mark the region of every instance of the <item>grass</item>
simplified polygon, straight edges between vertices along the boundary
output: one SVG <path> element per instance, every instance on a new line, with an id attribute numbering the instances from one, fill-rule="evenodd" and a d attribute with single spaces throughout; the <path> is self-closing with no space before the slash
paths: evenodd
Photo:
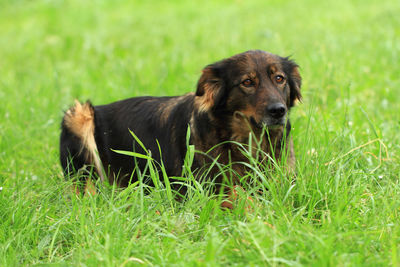
<path id="1" fill-rule="evenodd" d="M 63 266 L 133 266 L 137 265 L 218 266 L 282 266 L 396 266 L 400 265 L 400 133 L 399 103 L 400 99 L 400 1 L 388 1 L 190 1 L 25 1 L 0 1 L 0 172 L 0 266 L 53 264 Z M 96 197 L 75 198 L 68 193 L 69 183 L 63 180 L 58 160 L 58 137 L 62 113 L 76 98 L 102 104 L 133 96 L 148 95 L 179 95 L 193 90 L 202 68 L 207 64 L 243 51 L 256 48 L 282 55 L 291 55 L 301 67 L 304 100 L 291 114 L 295 146 L 297 179 L 295 184 L 278 170 L 261 185 L 269 190 L 256 198 L 252 212 L 244 213 L 243 207 L 231 212 L 219 209 L 219 199 L 208 194 L 203 185 L 198 185 L 183 203 L 172 201 L 164 189 L 159 188 L 146 195 L 133 185 L 122 192 L 104 184 Z"/>

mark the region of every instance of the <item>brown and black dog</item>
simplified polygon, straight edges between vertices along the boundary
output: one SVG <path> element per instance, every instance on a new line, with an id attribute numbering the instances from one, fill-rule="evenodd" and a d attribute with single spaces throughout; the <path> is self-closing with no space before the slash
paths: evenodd
<path id="1" fill-rule="evenodd" d="M 146 167 L 146 160 L 120 154 L 112 150 L 144 152 L 140 145 L 135 142 L 129 130 L 133 132 L 152 153 L 152 157 L 158 162 L 163 162 L 168 176 L 180 176 L 187 149 L 186 140 L 187 128 L 190 127 L 190 143 L 194 145 L 197 151 L 208 152 L 207 156 L 202 153 L 195 153 L 192 169 L 199 169 L 217 157 L 220 164 L 247 160 L 234 142 L 248 144 L 250 132 L 262 137 L 261 145 L 263 150 L 276 158 L 280 158 L 282 141 L 287 141 L 289 152 L 289 164 L 293 164 L 293 146 L 290 136 L 290 124 L 288 118 L 289 109 L 301 98 L 301 79 L 297 64 L 289 59 L 259 50 L 252 50 L 225 59 L 205 67 L 198 83 L 196 92 L 174 97 L 136 97 L 112 103 L 107 105 L 93 106 L 88 102 L 82 105 L 78 102 L 66 112 L 62 122 L 62 131 L 60 139 L 60 161 L 67 178 L 86 166 L 92 166 L 99 176 L 121 186 L 126 186 L 138 178 L 132 174 L 136 165 L 142 170 Z M 236 165 L 235 170 L 239 176 L 246 171 L 242 165 Z M 274 155 L 270 154 L 273 146 Z M 267 129 L 269 134 L 263 134 Z"/>

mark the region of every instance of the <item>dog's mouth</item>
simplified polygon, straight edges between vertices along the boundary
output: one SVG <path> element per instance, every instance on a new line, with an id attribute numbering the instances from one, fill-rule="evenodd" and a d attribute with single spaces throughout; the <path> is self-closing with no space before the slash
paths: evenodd
<path id="1" fill-rule="evenodd" d="M 264 127 L 268 128 L 270 130 L 281 129 L 286 123 L 286 121 L 285 116 L 281 118 L 277 119 L 269 117 L 268 116 L 264 117 L 259 121 L 258 121 L 252 116 L 247 117 L 246 115 L 241 112 L 237 111 L 234 114 L 235 118 L 240 119 L 245 119 L 250 122 L 251 125 L 258 129 L 264 129 Z"/>
<path id="2" fill-rule="evenodd" d="M 257 122 L 255 118 L 254 117 L 250 117 L 250 121 L 252 125 L 259 129 L 263 129 L 265 127 L 272 130 L 282 128 L 285 124 L 285 120 L 284 118 L 280 119 L 272 119 L 267 117 L 262 119 L 260 122 Z"/>

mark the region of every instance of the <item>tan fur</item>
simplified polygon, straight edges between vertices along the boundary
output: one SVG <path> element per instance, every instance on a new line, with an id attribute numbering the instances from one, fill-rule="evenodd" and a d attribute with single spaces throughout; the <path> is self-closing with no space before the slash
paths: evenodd
<path id="1" fill-rule="evenodd" d="M 104 180 L 104 176 L 102 170 L 102 166 L 101 161 L 98 155 L 98 151 L 94 136 L 94 111 L 92 107 L 88 102 L 82 105 L 79 101 L 75 100 L 75 105 L 69 109 L 66 113 L 64 118 L 65 126 L 76 136 L 81 139 L 81 153 L 84 149 L 88 150 L 85 156 L 88 161 L 95 166 L 96 170 L 100 177 L 102 182 Z"/>
<path id="2" fill-rule="evenodd" d="M 85 186 L 85 194 L 94 196 L 95 194 L 96 196 L 96 188 L 92 181 L 90 180 L 92 179 L 88 179 Z"/>
<path id="3" fill-rule="evenodd" d="M 292 75 L 296 81 L 295 84 L 295 88 L 296 86 L 295 90 L 299 92 L 300 92 L 300 86 L 299 84 L 301 80 L 301 77 L 299 72 L 299 68 L 297 67 L 295 67 L 292 72 Z M 296 105 L 300 102 L 301 102 L 301 95 L 300 98 L 297 98 L 295 99 L 293 104 Z"/>
<path id="4" fill-rule="evenodd" d="M 241 143 L 245 144 L 249 144 L 249 137 L 252 136 L 252 153 L 253 157 L 256 157 L 257 151 L 259 148 L 263 151 L 267 151 L 267 140 L 262 134 L 260 130 L 252 127 L 248 117 L 245 112 L 236 111 L 234 114 L 233 119 L 231 123 L 232 133 L 231 140 Z M 260 145 L 260 147 L 257 146 Z"/>
<path id="5" fill-rule="evenodd" d="M 195 103 L 194 101 L 195 106 L 199 113 L 207 112 L 213 107 L 215 103 L 215 99 L 221 89 L 221 85 L 219 79 L 215 77 L 215 75 L 210 67 L 206 67 L 203 71 L 203 73 L 198 82 L 198 87 L 196 92 Z"/>
<path id="6" fill-rule="evenodd" d="M 296 79 L 297 80 L 301 80 L 301 76 L 299 71 L 299 67 L 295 67 L 292 72 L 292 74 Z"/>
<path id="7" fill-rule="evenodd" d="M 249 134 L 252 130 L 250 123 L 245 114 L 241 112 L 237 111 L 234 114 L 233 119 L 231 123 L 232 133 L 231 140 L 234 141 L 247 144 L 246 143 L 248 142 Z"/>
<path id="8" fill-rule="evenodd" d="M 208 84 L 205 84 L 204 87 L 204 95 L 200 96 L 197 96 L 195 99 L 195 104 L 197 107 L 199 112 L 205 112 L 212 108 L 214 105 L 214 98 L 216 93 L 218 89 L 217 86 L 212 85 Z"/>
<path id="9" fill-rule="evenodd" d="M 182 103 L 186 98 L 195 96 L 194 95 L 194 93 L 192 92 L 179 97 L 173 98 L 172 99 L 167 101 L 164 103 L 160 104 L 158 110 L 160 113 L 160 122 L 165 124 L 167 121 L 170 115 L 173 108 Z"/>

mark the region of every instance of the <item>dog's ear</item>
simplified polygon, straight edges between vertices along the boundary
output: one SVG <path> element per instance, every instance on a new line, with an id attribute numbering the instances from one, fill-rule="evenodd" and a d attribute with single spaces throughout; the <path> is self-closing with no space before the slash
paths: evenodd
<path id="1" fill-rule="evenodd" d="M 301 101 L 302 97 L 300 90 L 301 88 L 302 79 L 299 72 L 299 66 L 295 63 L 292 61 L 290 61 L 289 81 L 290 91 L 290 96 L 289 107 L 295 106 L 294 105 L 296 101 Z"/>
<path id="2" fill-rule="evenodd" d="M 198 107 L 199 111 L 205 111 L 214 110 L 223 104 L 223 100 L 225 92 L 224 86 L 224 82 L 222 77 L 223 66 L 223 62 L 219 62 L 214 64 L 209 65 L 203 69 L 202 74 L 198 82 L 197 87 L 196 96 L 198 103 Z"/>

